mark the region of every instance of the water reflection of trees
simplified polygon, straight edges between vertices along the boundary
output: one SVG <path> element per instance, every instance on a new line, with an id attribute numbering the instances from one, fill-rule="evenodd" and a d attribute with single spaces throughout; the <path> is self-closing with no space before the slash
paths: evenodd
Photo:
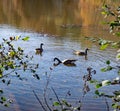
<path id="1" fill-rule="evenodd" d="M 50 33 L 57 33 L 61 31 L 61 30 L 57 28 L 61 25 L 72 24 L 74 24 L 82 26 L 94 26 L 98 25 L 100 20 L 101 20 L 101 16 L 100 13 L 98 14 L 99 9 L 103 2 L 103 0 L 99 0 L 99 2 L 95 0 L 86 0 L 88 1 L 82 0 L 77 0 L 73 1 L 67 0 L 63 1 L 55 0 L 46 0 L 48 1 L 42 0 L 18 0 L 20 1 L 12 0 L 3 0 L 5 1 L 0 1 L 0 23 L 3 24 L 11 24 L 18 27 L 27 28 L 31 29 L 38 32 L 44 31 Z"/>

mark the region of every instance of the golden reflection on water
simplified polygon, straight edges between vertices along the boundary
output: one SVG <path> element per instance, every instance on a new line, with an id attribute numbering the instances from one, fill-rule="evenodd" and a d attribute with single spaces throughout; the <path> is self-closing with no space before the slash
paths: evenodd
<path id="1" fill-rule="evenodd" d="M 96 33 L 96 28 L 102 31 L 104 26 L 101 23 L 104 19 L 100 12 L 101 12 L 101 8 L 104 1 L 104 0 L 78 0 L 52 0 L 5 0 L 1 0 L 0 3 L 0 24 L 9 24 L 14 26 L 18 28 L 25 29 L 29 29 L 36 32 L 43 33 L 47 33 L 51 35 L 55 35 L 64 36 L 70 32 L 75 33 L 78 31 L 79 31 L 76 36 L 77 37 L 81 36 L 82 34 L 87 36 L 96 35 L 93 33 Z M 114 1 L 114 2 L 111 0 L 107 0 L 104 2 L 107 2 L 109 4 L 114 3 L 116 6 L 119 2 L 119 0 Z M 103 32 L 100 33 L 101 34 L 100 36 L 104 36 Z M 111 35 L 106 35 L 109 36 Z M 91 29 L 92 27 L 92 31 Z M 82 33 L 81 31 L 82 29 Z M 99 31 L 98 34 L 99 35 Z"/>

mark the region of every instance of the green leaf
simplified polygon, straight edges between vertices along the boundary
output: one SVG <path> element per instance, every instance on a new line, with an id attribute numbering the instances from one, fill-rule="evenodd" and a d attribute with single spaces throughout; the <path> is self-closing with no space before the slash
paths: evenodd
<path id="1" fill-rule="evenodd" d="M 31 72 L 34 73 L 37 71 L 33 69 L 32 70 L 31 68 Z M 37 75 L 37 74 L 36 73 L 36 75 Z"/>
<path id="2" fill-rule="evenodd" d="M 99 91 L 97 90 L 95 90 L 95 94 L 98 95 L 99 95 Z"/>
<path id="3" fill-rule="evenodd" d="M 8 66 L 5 66 L 5 70 L 8 70 L 9 69 Z"/>
<path id="4" fill-rule="evenodd" d="M 112 66 L 108 66 L 107 69 L 107 71 L 109 71 L 113 69 L 113 67 Z"/>
<path id="5" fill-rule="evenodd" d="M 97 80 L 91 80 L 88 82 L 93 83 L 97 83 Z"/>
<path id="6" fill-rule="evenodd" d="M 28 36 L 25 37 L 21 40 L 25 41 L 28 41 L 30 37 Z"/>
<path id="7" fill-rule="evenodd" d="M 5 107 L 8 107 L 10 105 L 8 104 L 4 104 Z"/>
<path id="8" fill-rule="evenodd" d="M 116 56 L 116 59 L 119 60 L 120 60 L 120 54 L 119 52 Z"/>
<path id="9" fill-rule="evenodd" d="M 106 86 L 111 84 L 111 81 L 107 80 L 103 80 L 105 81 L 102 81 L 102 86 Z"/>
<path id="10" fill-rule="evenodd" d="M 118 104 L 112 104 L 112 106 L 115 110 L 118 106 Z"/>
<path id="11" fill-rule="evenodd" d="M 120 70 L 118 70 L 118 75 L 120 75 Z"/>
<path id="12" fill-rule="evenodd" d="M 4 84 L 6 80 L 4 79 L 2 79 L 2 81 Z"/>
<path id="13" fill-rule="evenodd" d="M 0 89 L 0 93 L 2 94 L 3 92 L 4 91 Z"/>
<path id="14" fill-rule="evenodd" d="M 106 15 L 108 13 L 104 12 L 101 12 L 102 15 Z"/>
<path id="15" fill-rule="evenodd" d="M 0 72 L 0 78 L 4 77 L 3 76 L 2 72 L 1 74 Z"/>
<path id="16" fill-rule="evenodd" d="M 118 35 L 116 36 L 120 37 L 120 32 L 116 32 L 115 35 Z"/>
<path id="17" fill-rule="evenodd" d="M 108 66 L 104 68 L 101 68 L 101 71 L 104 72 L 112 70 L 114 68 L 112 66 Z"/>
<path id="18" fill-rule="evenodd" d="M 8 86 L 11 82 L 11 80 L 8 80 L 7 84 Z"/>
<path id="19" fill-rule="evenodd" d="M 106 63 L 108 66 L 110 64 L 110 60 L 107 60 Z"/>
<path id="20" fill-rule="evenodd" d="M 99 39 L 98 43 L 100 44 L 98 45 L 103 45 L 108 43 L 108 41 L 103 39 Z"/>
<path id="21" fill-rule="evenodd" d="M 100 48 L 100 50 L 105 50 L 108 46 L 110 44 L 103 44 Z"/>
<path id="22" fill-rule="evenodd" d="M 57 109 L 53 109 L 53 111 L 60 111 Z"/>
<path id="23" fill-rule="evenodd" d="M 56 106 L 60 106 L 60 103 L 58 102 L 54 102 L 53 105 Z"/>
<path id="24" fill-rule="evenodd" d="M 101 70 L 102 72 L 106 72 L 108 70 L 105 68 L 101 68 Z"/>
<path id="25" fill-rule="evenodd" d="M 38 74 L 34 74 L 33 77 L 34 77 L 39 80 L 40 80 L 40 76 L 39 78 Z"/>
<path id="26" fill-rule="evenodd" d="M 22 48 L 20 47 L 18 47 L 18 51 L 22 51 Z"/>
<path id="27" fill-rule="evenodd" d="M 78 111 L 82 110 L 81 109 L 81 106 L 80 106 L 76 108 Z"/>
<path id="28" fill-rule="evenodd" d="M 100 83 L 98 84 L 96 84 L 96 88 L 98 88 L 102 87 L 102 84 Z"/>
<path id="29" fill-rule="evenodd" d="M 118 109 L 120 110 L 120 105 L 118 105 L 117 108 Z"/>
<path id="30" fill-rule="evenodd" d="M 6 101 L 6 98 L 5 97 L 1 97 L 2 102 L 3 101 Z"/>
<path id="31" fill-rule="evenodd" d="M 110 45 L 114 48 L 117 48 L 118 47 L 118 43 L 117 42 L 114 42 Z"/>
<path id="32" fill-rule="evenodd" d="M 13 57 L 15 56 L 15 52 L 14 51 L 10 51 L 9 54 L 12 58 Z"/>
<path id="33" fill-rule="evenodd" d="M 120 90 L 116 91 L 113 92 L 113 93 L 118 96 L 119 94 L 120 96 Z"/>
<path id="34" fill-rule="evenodd" d="M 71 107 L 71 103 L 70 105 L 66 100 L 62 100 L 63 104 L 64 104 L 69 107 Z"/>
<path id="35" fill-rule="evenodd" d="M 22 36 L 17 36 L 16 35 L 15 40 L 17 40 Z"/>

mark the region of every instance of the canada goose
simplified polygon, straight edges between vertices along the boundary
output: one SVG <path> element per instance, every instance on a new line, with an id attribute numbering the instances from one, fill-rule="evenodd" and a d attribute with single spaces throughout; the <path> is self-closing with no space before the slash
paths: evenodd
<path id="1" fill-rule="evenodd" d="M 78 55 L 87 56 L 87 51 L 90 49 L 86 48 L 85 51 L 74 51 L 74 54 Z"/>
<path id="2" fill-rule="evenodd" d="M 40 48 L 36 48 L 35 51 L 36 49 L 36 54 L 41 54 L 43 51 L 43 47 L 42 49 L 43 43 L 41 43 L 40 46 Z"/>
<path id="3" fill-rule="evenodd" d="M 53 65 L 60 65 L 58 64 L 63 63 L 65 65 L 71 66 L 75 66 L 75 63 L 74 62 L 78 60 L 74 59 L 66 59 L 62 61 L 56 57 L 54 59 L 55 62 L 57 59 L 58 63 Z"/>

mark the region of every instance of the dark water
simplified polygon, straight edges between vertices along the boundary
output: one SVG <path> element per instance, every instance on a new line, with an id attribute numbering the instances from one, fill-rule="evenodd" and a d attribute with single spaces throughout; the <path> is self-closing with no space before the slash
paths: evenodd
<path id="1" fill-rule="evenodd" d="M 84 82 L 82 78 L 84 74 L 88 74 L 86 68 L 91 67 L 97 71 L 97 74 L 92 76 L 94 79 L 103 80 L 109 79 L 111 80 L 117 77 L 117 71 L 115 70 L 106 73 L 102 73 L 99 69 L 105 66 L 105 61 L 110 59 L 112 65 L 118 65 L 120 61 L 116 61 L 115 54 L 116 56 L 116 49 L 110 48 L 104 51 L 100 50 L 98 45 L 89 41 L 85 39 L 85 36 L 97 37 L 101 37 L 106 39 L 115 41 L 120 40 L 116 37 L 114 37 L 108 32 L 106 25 L 104 28 L 101 23 L 101 20 L 104 20 L 100 13 L 101 8 L 103 1 L 99 0 L 99 2 L 95 0 L 91 1 L 91 0 L 86 1 L 82 0 L 75 0 L 71 1 L 67 0 L 66 1 L 52 0 L 45 2 L 45 0 L 21 0 L 19 1 L 13 0 L 9 1 L 5 0 L 0 2 L 0 9 L 1 13 L 0 20 L 0 34 L 1 38 L 5 37 L 7 38 L 11 36 L 30 36 L 30 40 L 24 43 L 20 41 L 15 45 L 24 47 L 22 49 L 26 49 L 26 53 L 34 56 L 34 60 L 33 63 L 39 63 L 40 67 L 37 71 L 41 79 L 39 80 L 34 79 L 31 74 L 27 71 L 24 75 L 21 71 L 22 77 L 28 78 L 22 81 L 16 78 L 17 77 L 10 76 L 12 83 L 8 86 L 1 83 L 1 88 L 5 90 L 4 95 L 6 95 L 13 100 L 13 104 L 6 108 L 2 106 L 0 108 L 1 111 L 42 111 L 42 108 L 32 91 L 33 89 L 45 106 L 43 95 L 47 80 L 46 79 L 50 74 L 50 81 L 48 86 L 47 95 L 47 100 L 50 105 L 52 102 L 48 99 L 51 98 L 55 101 L 57 100 L 51 88 L 52 87 L 54 88 L 60 99 L 65 98 L 75 106 L 77 105 L 79 100 L 82 100 L 82 111 L 107 111 L 107 107 L 104 98 L 94 98 L 94 91 L 95 89 L 91 84 L 90 87 L 91 90 L 87 93 L 83 100 L 83 88 Z M 62 64 L 57 66 L 53 66 L 53 61 L 54 57 L 58 57 L 62 60 L 69 58 L 77 59 L 76 67 L 68 67 Z M 83 50 L 87 47 L 91 49 L 88 53 L 88 60 L 85 60 L 84 57 L 74 55 L 72 50 Z M 44 51 L 42 56 L 35 55 L 35 48 L 37 48 L 40 43 L 44 43 Z M 110 88 L 105 87 L 100 90 L 110 93 L 113 89 L 112 85 Z M 119 2 L 119 0 L 114 2 L 115 7 Z M 70 90 L 71 96 L 66 95 Z M 113 88 L 118 89 L 119 85 Z M 54 70 L 50 70 L 51 67 Z M 113 2 L 106 1 L 110 3 Z"/>

